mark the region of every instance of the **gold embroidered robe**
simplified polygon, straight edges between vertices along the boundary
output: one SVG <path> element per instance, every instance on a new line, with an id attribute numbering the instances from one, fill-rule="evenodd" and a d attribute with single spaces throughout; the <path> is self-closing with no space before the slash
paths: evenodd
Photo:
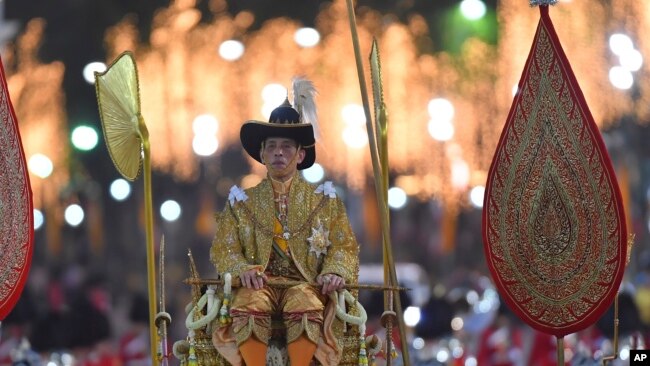
<path id="1" fill-rule="evenodd" d="M 324 192 L 316 193 L 316 186 L 307 183 L 298 172 L 292 182 L 289 194 L 287 225 L 289 231 L 288 246 L 294 263 L 306 281 L 315 282 L 318 274 L 333 273 L 345 278 L 346 283 L 357 283 L 358 269 L 358 245 L 349 223 L 344 205 L 338 197 L 331 197 Z M 276 211 L 272 186 L 268 179 L 264 179 L 260 184 L 245 191 L 247 199 L 235 200 L 233 204 L 229 202 L 221 213 L 217 215 L 217 229 L 210 253 L 211 259 L 219 274 L 229 273 L 236 278 L 244 271 L 254 268 L 264 271 L 268 265 L 273 243 L 273 230 Z M 324 333 L 315 355 L 323 365 L 336 364 L 340 355 L 340 348 L 335 339 L 337 335 L 332 334 L 333 308 L 328 304 L 325 313 Z M 323 245 L 312 244 L 309 240 L 322 224 L 322 230 L 328 231 L 329 244 L 324 254 L 317 253 L 323 251 Z M 223 347 L 216 347 L 231 363 L 237 363 L 236 347 L 224 352 Z"/>

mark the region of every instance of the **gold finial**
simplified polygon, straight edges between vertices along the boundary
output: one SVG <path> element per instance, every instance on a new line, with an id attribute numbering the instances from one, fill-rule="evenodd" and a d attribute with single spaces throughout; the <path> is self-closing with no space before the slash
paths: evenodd
<path id="1" fill-rule="evenodd" d="M 627 246 L 627 251 L 626 266 L 628 265 L 631 259 L 631 253 L 635 238 L 635 234 L 633 233 L 632 233 L 628 235 Z"/>
<path id="2" fill-rule="evenodd" d="M 190 277 L 195 280 L 199 280 L 200 279 L 194 259 L 192 253 L 191 249 L 188 249 L 188 254 L 190 270 Z M 201 293 L 200 284 L 192 286 L 191 295 L 192 293 L 193 304 L 197 304 L 202 294 Z"/>

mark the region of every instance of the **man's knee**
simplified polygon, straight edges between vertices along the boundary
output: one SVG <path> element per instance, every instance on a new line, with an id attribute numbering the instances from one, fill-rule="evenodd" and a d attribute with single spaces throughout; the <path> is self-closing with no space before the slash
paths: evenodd
<path id="1" fill-rule="evenodd" d="M 325 298 L 318 290 L 311 286 L 305 284 L 305 285 L 294 286 L 288 289 L 285 295 L 282 308 L 284 313 L 305 312 L 322 312 L 324 309 Z"/>
<path id="2" fill-rule="evenodd" d="M 232 330 L 236 340 L 237 345 L 240 345 L 252 337 L 253 337 L 265 344 L 267 344 L 271 336 L 271 318 L 267 315 L 248 314 L 246 313 L 238 312 L 233 315 L 233 319 Z"/>
<path id="3" fill-rule="evenodd" d="M 271 314 L 273 311 L 273 305 L 269 293 L 263 289 L 259 290 L 245 288 L 241 287 L 235 293 L 232 302 L 231 307 L 235 312 L 248 313 L 260 313 Z"/>

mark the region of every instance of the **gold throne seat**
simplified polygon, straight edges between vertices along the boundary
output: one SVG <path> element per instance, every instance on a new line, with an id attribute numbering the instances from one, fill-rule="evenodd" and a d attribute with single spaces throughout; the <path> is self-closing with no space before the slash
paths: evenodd
<path id="1" fill-rule="evenodd" d="M 205 326 L 194 330 L 194 352 L 198 366 L 230 366 L 230 363 L 217 351 L 212 342 L 212 335 L 210 329 L 215 329 L 218 325 L 218 319 L 213 319 Z M 343 334 L 338 341 L 342 349 L 341 361 L 338 365 L 349 366 L 355 366 L 359 364 L 360 337 L 358 325 L 346 324 L 337 318 L 332 326 L 335 328 L 335 334 Z M 284 324 L 281 319 L 277 317 L 272 317 L 272 336 L 269 344 L 271 349 L 274 347 L 282 352 L 286 346 L 286 329 Z M 181 365 L 187 364 L 190 354 L 189 341 L 178 341 L 174 347 L 174 353 L 181 361 Z M 199 302 L 199 298 L 204 295 L 200 286 L 201 280 L 194 278 L 192 286 L 193 297 L 192 308 L 196 307 Z M 200 313 L 193 315 L 195 320 L 206 315 L 206 309 L 201 309 Z M 220 287 L 221 292 L 215 295 L 223 297 L 223 289 Z M 314 365 L 321 365 L 315 359 Z"/>

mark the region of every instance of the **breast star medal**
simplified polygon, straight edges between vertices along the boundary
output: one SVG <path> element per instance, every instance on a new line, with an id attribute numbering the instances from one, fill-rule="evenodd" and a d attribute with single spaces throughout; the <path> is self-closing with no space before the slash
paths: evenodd
<path id="1" fill-rule="evenodd" d="M 329 230 L 325 229 L 320 221 L 319 221 L 316 227 L 312 227 L 312 235 L 307 239 L 310 243 L 310 248 L 309 253 L 314 252 L 317 258 L 327 253 L 327 247 L 330 246 L 329 235 Z"/>

